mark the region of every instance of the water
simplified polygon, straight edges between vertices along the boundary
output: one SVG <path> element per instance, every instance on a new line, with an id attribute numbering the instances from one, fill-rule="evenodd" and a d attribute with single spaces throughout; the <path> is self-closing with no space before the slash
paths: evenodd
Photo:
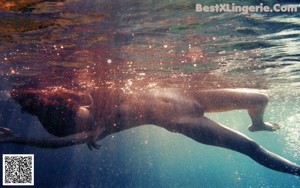
<path id="1" fill-rule="evenodd" d="M 38 122 L 37 118 L 21 112 L 20 108 L 7 94 L 12 87 L 30 87 L 41 88 L 62 87 L 77 91 L 88 91 L 100 86 L 120 85 L 129 89 L 155 85 L 177 87 L 187 87 L 195 89 L 208 88 L 246 87 L 250 88 L 265 89 L 271 98 L 265 119 L 275 121 L 282 125 L 282 129 L 275 133 L 249 133 L 246 128 L 250 123 L 245 111 L 237 111 L 219 114 L 208 114 L 210 118 L 242 132 L 255 140 L 271 151 L 300 164 L 299 123 L 300 112 L 298 108 L 300 101 L 299 51 L 300 13 L 253 13 L 247 14 L 221 13 L 196 13 L 195 2 L 179 0 L 151 1 L 103 1 L 89 0 L 41 1 L 37 0 L 32 4 L 11 4 L 1 5 L 0 18 L 0 75 L 1 79 L 0 124 L 29 137 L 36 136 L 48 136 Z M 160 128 L 149 125 L 112 135 L 99 142 L 103 147 L 98 151 L 91 151 L 84 145 L 54 150 L 33 148 L 25 146 L 1 145 L 1 153 L 35 153 L 35 187 L 296 187 L 300 185 L 299 178 L 269 170 L 257 164 L 245 156 L 228 150 L 202 145 L 180 135 L 168 132 Z M 263 3 L 270 6 L 279 1 L 239 1 L 242 5 Z M 213 5 L 216 1 L 201 1 L 202 4 Z"/>

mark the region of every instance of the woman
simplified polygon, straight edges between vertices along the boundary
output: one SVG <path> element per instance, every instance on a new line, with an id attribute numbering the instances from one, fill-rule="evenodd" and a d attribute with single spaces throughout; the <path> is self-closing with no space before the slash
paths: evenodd
<path id="1" fill-rule="evenodd" d="M 170 131 L 182 134 L 200 143 L 216 146 L 233 150 L 239 152 L 248 156 L 265 167 L 278 171 L 295 175 L 300 175 L 300 166 L 293 163 L 266 150 L 254 141 L 242 134 L 224 126 L 205 117 L 203 113 L 210 112 L 219 112 L 237 109 L 247 109 L 252 122 L 248 129 L 251 131 L 275 131 L 280 127 L 273 123 L 264 123 L 263 116 L 268 100 L 267 96 L 255 90 L 243 89 L 224 89 L 199 91 L 182 89 L 166 88 L 155 87 L 155 88 L 140 90 L 126 90 L 122 88 L 101 88 L 92 92 L 90 96 L 61 89 L 55 90 L 37 90 L 33 89 L 11 90 L 11 97 L 21 105 L 23 110 L 37 116 L 47 131 L 56 137 L 45 138 L 41 139 L 27 138 L 17 136 L 10 130 L 6 128 L 1 128 L 0 141 L 3 143 L 11 143 L 38 147 L 53 148 L 63 147 L 78 144 L 87 143 L 90 148 L 100 148 L 95 142 L 111 134 L 124 130 L 147 124 L 153 124 L 164 128 Z M 90 103 L 89 107 L 86 103 Z"/>

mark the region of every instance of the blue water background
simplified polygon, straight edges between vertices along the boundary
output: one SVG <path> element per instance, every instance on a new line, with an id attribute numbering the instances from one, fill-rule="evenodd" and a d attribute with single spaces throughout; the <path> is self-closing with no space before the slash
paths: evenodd
<path id="1" fill-rule="evenodd" d="M 209 13 L 195 13 L 195 1 L 170 0 L 158 1 L 94 1 L 90 0 L 82 1 L 69 0 L 60 2 L 46 1 L 34 5 L 32 9 L 21 12 L 0 11 L 0 16 L 6 25 L 0 28 L 13 28 L 12 31 L 1 30 L 0 43 L 1 92 L 0 109 L 0 124 L 29 137 L 48 136 L 40 125 L 37 118 L 21 112 L 20 108 L 6 93 L 15 85 L 31 84 L 37 87 L 63 87 L 76 90 L 84 89 L 88 90 L 104 83 L 103 81 L 126 83 L 129 79 L 133 84 L 149 79 L 153 84 L 159 81 L 164 85 L 168 84 L 178 87 L 182 84 L 200 87 L 246 87 L 264 89 L 271 96 L 265 119 L 277 122 L 282 125 L 282 129 L 274 133 L 265 132 L 251 133 L 246 129 L 250 122 L 246 111 L 237 111 L 206 115 L 214 120 L 226 125 L 247 135 L 271 151 L 299 164 L 300 164 L 299 125 L 300 121 L 299 66 L 300 13 L 257 14 Z M 0 145 L 1 154 L 30 153 L 35 154 L 35 187 L 164 187 L 273 187 L 300 187 L 300 181 L 298 177 L 273 171 L 259 165 L 246 156 L 229 150 L 203 145 L 181 135 L 150 125 L 111 135 L 99 142 L 102 146 L 100 150 L 90 151 L 86 145 L 82 145 L 54 150 L 12 145 Z M 23 23 L 41 22 L 46 23 L 41 27 L 26 27 L 21 24 L 13 25 L 5 19 L 19 20 Z M 277 1 L 238 1 L 242 4 L 256 4 L 261 2 L 271 5 Z M 107 64 L 108 59 L 112 61 L 113 66 L 119 66 L 121 71 L 111 71 Z M 197 1 L 203 4 L 214 4 L 219 1 Z"/>

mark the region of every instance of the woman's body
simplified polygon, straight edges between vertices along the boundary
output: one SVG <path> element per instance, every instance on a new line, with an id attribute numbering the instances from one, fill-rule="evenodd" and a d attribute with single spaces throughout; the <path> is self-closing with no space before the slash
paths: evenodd
<path id="1" fill-rule="evenodd" d="M 75 117 L 76 126 L 81 127 L 78 132 L 61 137 L 42 139 L 32 139 L 17 137 L 10 130 L 2 129 L 2 142 L 4 142 L 42 147 L 56 148 L 78 144 L 87 143 L 90 148 L 99 148 L 95 141 L 100 140 L 109 135 L 123 130 L 147 124 L 153 124 L 164 128 L 170 131 L 182 134 L 189 137 L 200 143 L 226 148 L 239 152 L 248 156 L 257 162 L 269 168 L 279 171 L 296 175 L 300 175 L 300 167 L 278 156 L 267 151 L 255 142 L 244 135 L 211 120 L 205 117 L 203 113 L 210 112 L 219 112 L 237 109 L 247 109 L 253 124 L 249 128 L 250 131 L 266 130 L 271 131 L 278 129 L 277 125 L 263 122 L 263 114 L 268 101 L 268 97 L 254 90 L 240 89 L 226 89 L 201 91 L 159 88 L 158 87 L 147 90 L 139 90 L 126 92 L 122 89 L 100 89 L 91 93 L 93 100 L 93 104 L 88 107 L 81 106 L 75 107 L 71 107 L 77 110 Z M 11 96 L 23 106 L 29 104 L 19 102 L 25 100 L 24 95 L 26 92 L 13 92 Z M 40 120 L 44 118 L 39 114 Z M 40 100 L 41 96 L 34 99 Z M 85 130 L 81 129 L 86 126 Z"/>

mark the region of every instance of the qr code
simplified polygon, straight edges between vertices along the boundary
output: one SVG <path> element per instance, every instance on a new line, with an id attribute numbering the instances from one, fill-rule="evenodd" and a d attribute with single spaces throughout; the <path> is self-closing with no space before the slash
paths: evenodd
<path id="1" fill-rule="evenodd" d="M 3 184 L 4 186 L 11 185 L 13 186 L 18 185 L 18 186 L 23 185 L 34 185 L 34 155 L 32 154 L 3 154 Z"/>

